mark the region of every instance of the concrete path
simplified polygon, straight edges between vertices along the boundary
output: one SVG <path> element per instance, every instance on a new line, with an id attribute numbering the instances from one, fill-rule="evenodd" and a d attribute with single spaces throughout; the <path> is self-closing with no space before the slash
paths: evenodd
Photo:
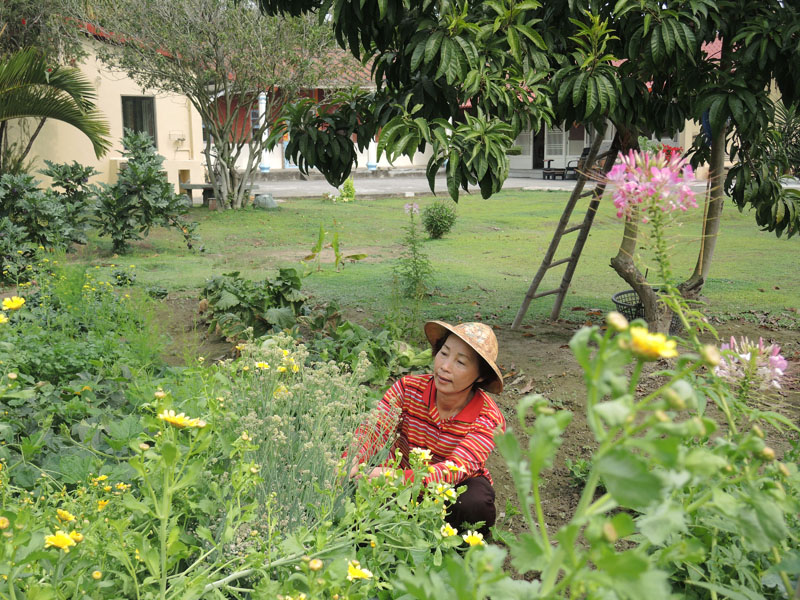
<path id="1" fill-rule="evenodd" d="M 357 173 L 353 176 L 357 197 L 411 197 L 427 196 L 431 194 L 427 179 L 420 171 L 397 171 L 393 175 Z M 270 194 L 278 201 L 294 198 L 322 197 L 326 193 L 338 194 L 338 190 L 330 185 L 320 176 L 307 179 L 273 179 L 257 181 L 254 185 L 253 194 Z M 546 180 L 542 178 L 540 170 L 513 172 L 503 185 L 504 190 L 518 189 L 528 191 L 572 191 L 576 182 L 572 180 Z M 444 176 L 436 178 L 436 195 L 445 198 L 449 197 L 447 191 L 446 180 Z M 799 188 L 800 184 L 797 179 L 788 179 L 783 181 L 784 187 Z M 706 181 L 698 181 L 692 187 L 697 192 L 704 192 L 706 185 Z M 469 193 L 479 197 L 480 189 L 471 187 Z M 592 186 L 589 182 L 586 189 Z"/>

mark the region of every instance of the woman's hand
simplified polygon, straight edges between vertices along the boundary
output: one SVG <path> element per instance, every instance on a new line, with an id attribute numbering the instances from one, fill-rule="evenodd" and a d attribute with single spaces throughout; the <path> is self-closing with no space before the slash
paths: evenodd
<path id="1" fill-rule="evenodd" d="M 384 473 L 395 470 L 388 467 L 376 467 L 367 473 L 367 478 L 371 480 L 376 477 L 384 475 Z M 352 478 L 359 479 L 362 475 L 359 470 L 360 465 L 354 465 L 351 469 L 349 475 Z"/>

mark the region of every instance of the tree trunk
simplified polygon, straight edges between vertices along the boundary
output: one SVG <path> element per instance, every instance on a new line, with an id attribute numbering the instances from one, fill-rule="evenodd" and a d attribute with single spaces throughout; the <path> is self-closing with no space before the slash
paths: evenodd
<path id="1" fill-rule="evenodd" d="M 682 295 L 687 298 L 697 298 L 701 291 L 710 270 L 716 244 L 724 202 L 724 195 L 723 191 L 724 175 L 725 145 L 727 128 L 724 123 L 717 131 L 713 132 L 709 173 L 710 192 L 707 199 L 706 212 L 704 216 L 700 250 L 694 271 L 690 278 L 679 286 Z"/>

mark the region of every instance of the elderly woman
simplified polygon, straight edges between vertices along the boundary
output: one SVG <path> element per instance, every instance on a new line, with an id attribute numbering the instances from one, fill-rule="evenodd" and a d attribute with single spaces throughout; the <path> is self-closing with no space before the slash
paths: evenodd
<path id="1" fill-rule="evenodd" d="M 393 457 L 398 449 L 401 454 L 401 466 L 409 477 L 413 475 L 409 468 L 409 453 L 413 448 L 428 449 L 432 455 L 430 472 L 424 482 L 445 482 L 457 487 L 465 485 L 466 490 L 450 508 L 446 519 L 453 527 L 462 528 L 463 524 L 486 523 L 480 530 L 485 533 L 496 521 L 495 494 L 485 461 L 495 446 L 493 436 L 497 430 L 505 431 L 505 420 L 495 402 L 486 392 L 500 393 L 503 388 L 501 372 L 495 363 L 498 350 L 497 340 L 491 328 L 481 323 L 465 323 L 454 326 L 441 321 L 432 321 L 425 324 L 424 330 L 434 353 L 433 374 L 403 376 L 389 389 L 377 407 L 378 415 L 373 426 L 362 425 L 358 433 L 365 441 L 357 454 L 358 464 L 368 460 L 395 436 L 390 452 Z M 367 474 L 370 478 L 381 475 L 387 467 L 376 467 Z M 360 471 L 357 463 L 349 473 L 354 476 Z"/>

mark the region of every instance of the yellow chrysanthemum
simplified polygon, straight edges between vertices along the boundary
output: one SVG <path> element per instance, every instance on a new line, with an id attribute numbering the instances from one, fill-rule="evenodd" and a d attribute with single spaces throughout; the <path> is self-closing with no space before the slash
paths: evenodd
<path id="1" fill-rule="evenodd" d="M 57 509 L 57 513 L 58 519 L 62 521 L 67 522 L 75 521 L 76 517 L 69 512 L 65 510 L 61 509 Z"/>
<path id="2" fill-rule="evenodd" d="M 2 530 L 6 529 L 10 526 L 10 522 L 9 519 L 3 516 L 4 517 L 0 517 L 0 530 Z"/>
<path id="3" fill-rule="evenodd" d="M 270 369 L 270 365 L 266 362 L 256 362 L 255 364 L 256 368 L 257 368 L 261 370 L 268 370 Z"/>
<path id="4" fill-rule="evenodd" d="M 645 327 L 631 327 L 629 330 L 631 337 L 631 344 L 630 348 L 633 353 L 640 358 L 646 361 L 652 361 L 662 358 L 671 358 L 678 355 L 676 348 L 676 341 L 667 339 L 665 335 L 661 333 L 652 334 Z"/>
<path id="5" fill-rule="evenodd" d="M 468 530 L 468 533 L 461 535 L 464 541 L 471 546 L 481 545 L 485 544 L 482 534 L 476 531 Z"/>
<path id="6" fill-rule="evenodd" d="M 174 410 L 164 410 L 164 412 L 158 415 L 158 418 L 178 428 L 202 428 L 206 426 L 206 422 L 198 418 L 189 418 L 183 413 L 176 414 Z"/>
<path id="7" fill-rule="evenodd" d="M 21 308 L 25 303 L 25 298 L 17 296 L 11 296 L 13 297 L 3 299 L 2 304 L 2 310 L 17 310 Z"/>
<path id="8" fill-rule="evenodd" d="M 98 580 L 102 578 L 102 572 L 98 570 L 94 570 L 96 571 L 93 571 L 92 576 L 93 579 Z"/>
<path id="9" fill-rule="evenodd" d="M 54 547 L 64 550 L 64 552 L 68 553 L 70 548 L 76 545 L 76 542 L 70 535 L 63 531 L 59 530 L 54 534 L 45 537 L 45 548 Z"/>
<path id="10" fill-rule="evenodd" d="M 443 537 L 449 537 L 457 535 L 457 530 L 447 523 L 441 526 L 440 532 Z"/>
<path id="11" fill-rule="evenodd" d="M 0 324 L 2 324 L 7 323 L 9 319 L 5 313 L 0 312 Z"/>
<path id="12" fill-rule="evenodd" d="M 361 567 L 359 561 L 355 560 L 348 561 L 348 572 L 347 579 L 350 581 L 354 581 L 360 579 L 369 579 L 373 577 L 373 574 L 367 569 Z"/>
<path id="13" fill-rule="evenodd" d="M 109 500 L 98 500 L 97 505 L 97 510 L 100 511 L 104 510 L 109 502 Z"/>

